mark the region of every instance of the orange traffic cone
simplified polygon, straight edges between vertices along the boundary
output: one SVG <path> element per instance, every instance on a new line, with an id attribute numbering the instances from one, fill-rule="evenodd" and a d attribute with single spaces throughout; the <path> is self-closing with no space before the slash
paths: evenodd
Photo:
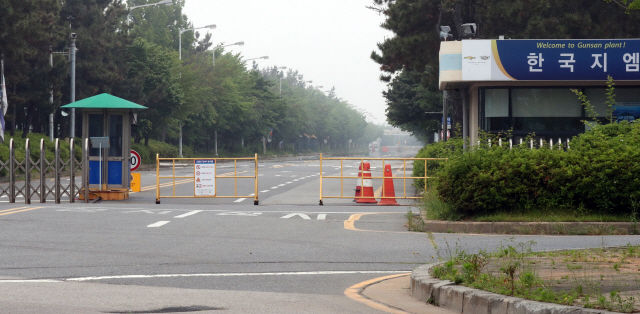
<path id="1" fill-rule="evenodd" d="M 374 197 L 373 182 L 371 178 L 370 165 L 367 161 L 363 166 L 362 185 L 362 197 L 357 199 L 355 203 L 377 203 Z"/>
<path id="2" fill-rule="evenodd" d="M 354 202 L 356 202 L 358 197 L 362 196 L 361 195 L 361 186 L 362 178 L 361 180 L 362 174 L 363 163 L 361 162 L 359 166 L 358 178 L 357 179 L 355 191 L 355 197 L 353 201 Z"/>
<path id="3" fill-rule="evenodd" d="M 391 164 L 387 164 L 384 168 L 383 183 L 383 188 L 382 197 L 395 197 L 395 194 L 391 168 Z M 399 205 L 395 198 L 382 198 L 378 204 L 379 205 Z"/>

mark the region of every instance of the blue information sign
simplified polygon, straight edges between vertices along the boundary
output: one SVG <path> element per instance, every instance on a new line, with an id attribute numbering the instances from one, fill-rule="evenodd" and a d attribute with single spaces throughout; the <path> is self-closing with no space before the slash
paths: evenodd
<path id="1" fill-rule="evenodd" d="M 616 40 L 610 39 L 608 40 L 494 40 L 492 44 L 493 56 L 498 67 L 503 74 L 511 79 L 520 80 L 590 80 L 605 81 L 609 75 L 615 80 L 640 80 L 640 40 L 630 39 L 624 39 Z"/>

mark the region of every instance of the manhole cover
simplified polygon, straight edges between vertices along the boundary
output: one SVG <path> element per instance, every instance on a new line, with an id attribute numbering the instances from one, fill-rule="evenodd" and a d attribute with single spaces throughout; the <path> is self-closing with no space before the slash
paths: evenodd
<path id="1" fill-rule="evenodd" d="M 107 312 L 114 314 L 146 314 L 167 313 L 179 313 L 198 312 L 203 311 L 222 310 L 226 310 L 226 308 L 219 307 L 199 306 L 184 306 L 182 307 L 168 307 L 159 309 L 149 310 L 134 311 L 128 310 L 130 311 Z"/>

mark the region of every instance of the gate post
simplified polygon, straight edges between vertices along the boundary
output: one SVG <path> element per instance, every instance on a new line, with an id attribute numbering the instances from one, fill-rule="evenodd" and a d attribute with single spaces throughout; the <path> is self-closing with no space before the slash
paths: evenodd
<path id="1" fill-rule="evenodd" d="M 89 154 L 88 150 L 89 144 L 89 138 L 86 138 L 83 147 L 83 161 L 82 159 L 83 167 L 83 177 L 82 182 L 84 194 L 84 199 L 85 203 L 89 203 L 89 161 L 88 163 L 89 158 Z"/>
<path id="2" fill-rule="evenodd" d="M 9 174 L 10 187 L 9 202 L 11 203 L 15 203 L 15 197 L 16 199 L 15 190 L 15 171 L 16 173 L 15 164 L 15 147 L 14 140 L 15 139 L 11 138 L 9 147 L 10 151 L 10 155 Z"/>
<path id="3" fill-rule="evenodd" d="M 70 182 L 69 191 L 70 203 L 74 203 L 75 199 L 75 191 L 76 187 L 75 182 L 75 175 L 76 169 L 74 153 L 74 140 L 72 137 L 70 140 L 69 170 L 70 172 Z"/>
<path id="4" fill-rule="evenodd" d="M 254 190 L 255 188 L 254 195 L 254 205 L 259 205 L 258 190 L 259 190 L 258 185 L 258 155 L 256 152 L 255 157 L 255 183 Z"/>
<path id="5" fill-rule="evenodd" d="M 55 180 L 54 178 L 55 201 L 56 205 L 61 203 L 61 194 L 60 187 L 61 189 L 60 183 L 61 185 L 60 171 L 61 173 L 60 164 L 60 149 L 59 139 L 56 139 L 55 143 L 54 156 L 55 154 L 54 162 Z"/>
<path id="6" fill-rule="evenodd" d="M 40 199 L 40 203 L 46 203 L 46 163 L 47 165 L 45 150 L 44 139 L 41 139 L 40 144 Z"/>
<path id="7" fill-rule="evenodd" d="M 25 198 L 25 204 L 29 204 L 32 202 L 30 201 L 31 193 L 30 166 L 30 139 L 28 138 L 26 139 L 25 148 L 25 167 L 24 165 L 25 173 L 25 178 L 23 190 L 23 194 Z"/>
<path id="8" fill-rule="evenodd" d="M 319 205 L 323 205 L 323 176 L 322 165 L 323 155 L 321 152 L 319 156 L 320 168 L 320 179 L 319 177 L 320 183 L 320 196 Z"/>

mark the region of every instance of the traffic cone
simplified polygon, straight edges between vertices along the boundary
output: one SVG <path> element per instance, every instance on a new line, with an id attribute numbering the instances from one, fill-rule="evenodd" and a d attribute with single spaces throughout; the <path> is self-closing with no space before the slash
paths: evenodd
<path id="1" fill-rule="evenodd" d="M 383 188 L 382 197 L 395 197 L 395 194 L 391 168 L 391 164 L 387 164 L 384 168 L 383 183 Z M 379 205 L 399 205 L 395 198 L 382 198 L 378 204 Z"/>
<path id="2" fill-rule="evenodd" d="M 373 182 L 371 178 L 370 165 L 367 161 L 363 166 L 362 177 L 362 198 L 358 198 L 355 203 L 377 203 L 374 197 Z"/>
<path id="3" fill-rule="evenodd" d="M 357 179 L 355 191 L 355 197 L 353 201 L 354 202 L 356 202 L 358 197 L 362 196 L 361 195 L 361 191 L 362 173 L 363 163 L 361 162 L 359 166 L 358 178 Z"/>

